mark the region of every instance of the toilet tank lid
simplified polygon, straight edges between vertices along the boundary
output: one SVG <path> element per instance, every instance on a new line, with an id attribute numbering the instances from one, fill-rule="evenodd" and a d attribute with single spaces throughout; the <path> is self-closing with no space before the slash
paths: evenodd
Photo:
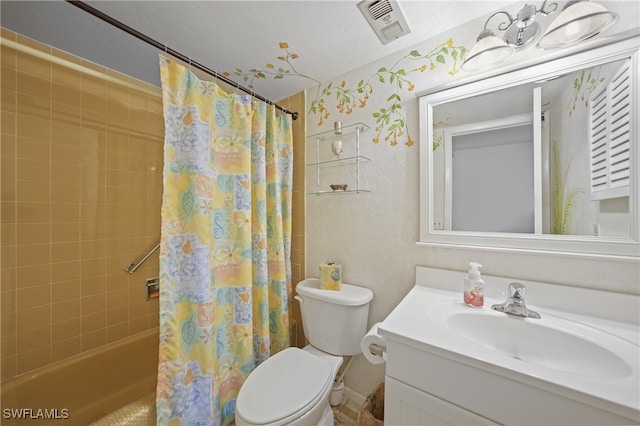
<path id="1" fill-rule="evenodd" d="M 316 278 L 307 278 L 296 285 L 296 292 L 302 296 L 320 300 L 331 303 L 348 306 L 360 306 L 369 303 L 373 297 L 373 293 L 370 289 L 363 287 L 342 283 L 340 290 L 326 290 L 320 289 L 320 280 Z"/>

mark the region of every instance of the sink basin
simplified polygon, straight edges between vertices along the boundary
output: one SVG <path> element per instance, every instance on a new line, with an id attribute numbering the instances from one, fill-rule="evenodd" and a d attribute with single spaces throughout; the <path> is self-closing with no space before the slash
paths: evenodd
<path id="1" fill-rule="evenodd" d="M 478 312 L 457 312 L 447 317 L 447 324 L 451 330 L 463 337 L 487 348 L 512 358 L 565 373 L 604 378 L 620 378 L 629 376 L 632 372 L 630 365 L 614 352 L 624 351 L 625 346 L 632 345 L 624 340 L 594 328 L 575 322 L 547 315 L 540 319 L 529 319 L 483 309 Z"/>

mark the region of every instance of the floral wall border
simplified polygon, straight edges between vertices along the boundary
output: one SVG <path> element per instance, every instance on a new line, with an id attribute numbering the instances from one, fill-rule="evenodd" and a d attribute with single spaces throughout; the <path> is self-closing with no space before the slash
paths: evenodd
<path id="1" fill-rule="evenodd" d="M 455 46 L 451 37 L 425 54 L 421 54 L 417 49 L 409 52 L 389 67 L 381 67 L 367 78 L 359 80 L 356 85 L 349 86 L 345 80 L 336 85 L 330 81 L 324 86 L 319 80 L 299 72 L 293 62 L 300 57 L 291 51 L 287 42 L 279 42 L 279 48 L 283 50 L 283 55 L 277 57 L 279 66 L 269 63 L 262 69 L 253 68 L 247 71 L 238 68 L 232 73 L 241 78 L 252 88 L 255 80 L 264 79 L 270 76 L 274 79 L 283 79 L 287 77 L 296 77 L 308 79 L 317 84 L 315 96 L 312 98 L 308 115 L 318 115 L 318 127 L 331 115 L 328 105 L 330 97 L 335 95 L 337 113 L 350 115 L 355 108 L 365 109 L 374 89 L 374 85 L 388 86 L 392 92 L 386 100 L 386 104 L 371 114 L 376 123 L 373 143 L 379 143 L 382 138 L 392 146 L 396 146 L 404 137 L 406 146 L 413 146 L 415 143 L 407 128 L 404 108 L 402 104 L 404 92 L 412 92 L 416 85 L 408 78 L 411 73 L 432 71 L 439 67 L 450 64 L 449 75 L 454 76 L 459 72 L 459 64 L 464 61 L 467 50 L 464 46 Z M 417 67 L 406 70 L 404 63 L 418 62 Z M 224 76 L 231 76 L 226 71 Z"/>

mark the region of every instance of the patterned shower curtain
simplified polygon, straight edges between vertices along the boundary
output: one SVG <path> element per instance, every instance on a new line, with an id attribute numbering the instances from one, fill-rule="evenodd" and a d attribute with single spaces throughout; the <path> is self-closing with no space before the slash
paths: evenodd
<path id="1" fill-rule="evenodd" d="M 246 95 L 227 94 L 214 83 L 200 80 L 188 69 L 161 55 L 160 60 L 165 126 L 164 185 L 162 209 L 162 232 L 160 254 L 160 335 L 157 404 L 158 425 L 222 425 L 233 419 L 235 403 L 240 387 L 250 372 L 267 357 L 289 345 L 290 254 L 292 166 L 292 128 L 290 115 L 276 115 L 275 107 Z"/>

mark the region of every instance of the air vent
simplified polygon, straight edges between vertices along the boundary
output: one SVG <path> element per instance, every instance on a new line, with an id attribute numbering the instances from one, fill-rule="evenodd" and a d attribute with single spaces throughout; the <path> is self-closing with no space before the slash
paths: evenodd
<path id="1" fill-rule="evenodd" d="M 363 15 L 382 43 L 386 44 L 411 32 L 406 20 L 396 0 L 378 0 L 374 1 L 366 0 L 359 3 L 358 5 Z"/>
<path id="2" fill-rule="evenodd" d="M 381 18 L 387 14 L 391 13 L 394 10 L 388 0 L 379 0 L 369 6 L 369 11 L 371 16 L 374 21 Z"/>

